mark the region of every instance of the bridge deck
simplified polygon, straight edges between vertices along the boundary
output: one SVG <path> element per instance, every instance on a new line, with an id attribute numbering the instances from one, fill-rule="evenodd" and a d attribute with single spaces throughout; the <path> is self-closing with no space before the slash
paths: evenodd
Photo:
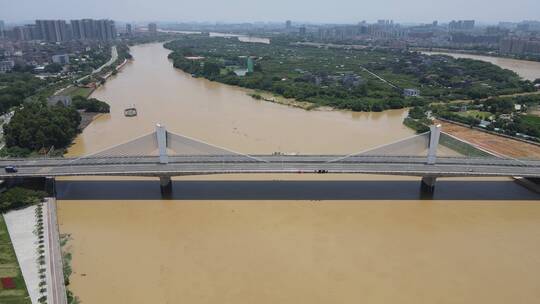
<path id="1" fill-rule="evenodd" d="M 425 157 L 397 156 L 350 156 L 346 157 L 341 155 L 263 155 L 245 156 L 239 155 L 193 156 L 170 156 L 168 164 L 159 164 L 159 158 L 155 156 L 66 158 L 18 159 L 0 159 L 0 166 L 15 165 L 18 169 L 17 173 L 0 172 L 0 178 L 19 177 L 44 177 L 98 175 L 125 176 L 164 176 L 210 174 L 275 173 L 314 173 L 321 169 L 331 173 L 349 173 L 416 176 L 507 176 L 540 177 L 540 161 L 534 160 L 520 160 L 489 158 L 461 158 L 439 157 L 436 165 L 427 165 Z"/>

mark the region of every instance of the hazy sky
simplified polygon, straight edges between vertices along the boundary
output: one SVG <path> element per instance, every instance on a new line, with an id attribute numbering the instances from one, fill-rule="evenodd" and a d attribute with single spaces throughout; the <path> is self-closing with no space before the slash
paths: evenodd
<path id="1" fill-rule="evenodd" d="M 434 20 L 445 21 L 456 19 L 475 19 L 482 22 L 509 21 L 540 19 L 540 0 L 371 0 L 247 0 L 83 0 L 0 0 L 0 19 L 10 22 L 48 18 L 67 19 L 88 17 L 89 18 L 109 18 L 121 21 L 222 21 L 227 22 L 248 21 L 283 21 L 287 19 L 300 22 L 315 22 L 344 23 L 357 22 L 362 20 L 373 21 L 380 19 L 393 19 L 399 22 L 429 22 Z"/>

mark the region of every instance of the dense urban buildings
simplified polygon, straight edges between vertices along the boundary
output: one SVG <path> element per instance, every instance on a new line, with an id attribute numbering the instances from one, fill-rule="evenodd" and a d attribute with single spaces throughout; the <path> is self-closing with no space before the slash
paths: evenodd
<path id="1" fill-rule="evenodd" d="M 116 27 L 114 21 L 104 19 L 100 20 L 86 19 L 80 20 L 71 20 L 69 24 L 64 20 L 36 20 L 34 24 L 30 24 L 13 27 L 9 34 L 10 38 L 20 41 L 40 40 L 55 43 L 64 42 L 74 40 L 86 40 L 109 41 L 116 39 L 117 35 Z"/>
<path id="2" fill-rule="evenodd" d="M 469 30 L 473 30 L 475 25 L 475 21 L 473 20 L 461 20 L 457 21 L 451 21 L 449 24 L 449 30 L 452 31 Z"/>
<path id="3" fill-rule="evenodd" d="M 511 38 L 506 38 L 501 41 L 500 46 L 500 52 L 503 54 L 540 54 L 540 39 L 536 39 L 534 40 L 530 38 L 510 37 Z"/>

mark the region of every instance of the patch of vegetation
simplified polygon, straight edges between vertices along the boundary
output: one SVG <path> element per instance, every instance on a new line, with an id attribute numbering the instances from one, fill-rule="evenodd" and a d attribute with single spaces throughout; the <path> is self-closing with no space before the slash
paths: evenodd
<path id="1" fill-rule="evenodd" d="M 488 112 L 481 111 L 475 110 L 470 110 L 468 111 L 459 113 L 459 115 L 471 117 L 476 118 L 481 120 L 485 120 L 489 119 L 492 115 L 492 113 Z"/>
<path id="2" fill-rule="evenodd" d="M 69 304 L 76 304 L 80 303 L 80 299 L 76 296 L 75 296 L 71 290 L 69 290 L 70 281 L 69 279 L 72 273 L 72 269 L 71 265 L 72 259 L 72 254 L 70 253 L 68 248 L 66 248 L 71 238 L 70 234 L 61 234 L 60 237 L 60 243 L 62 250 L 63 267 L 64 281 L 66 287 L 66 291 L 67 299 Z"/>
<path id="3" fill-rule="evenodd" d="M 38 249 L 37 247 L 38 255 L 37 263 L 38 265 L 38 271 L 40 280 L 38 284 L 40 297 L 38 299 L 38 303 L 47 303 L 47 282 L 45 273 L 46 271 L 46 267 L 45 246 L 44 242 L 45 238 L 44 233 L 44 224 L 43 205 L 43 201 L 37 205 L 35 210 L 36 224 L 36 228 L 34 232 L 38 238 Z"/>
<path id="4" fill-rule="evenodd" d="M 509 97 L 495 97 L 482 100 L 478 100 L 471 103 L 458 103 L 443 105 L 431 105 L 434 115 L 449 120 L 466 124 L 472 127 L 478 126 L 482 119 L 490 123 L 486 126 L 482 126 L 488 130 L 533 141 L 538 141 L 540 137 L 540 117 L 529 114 L 525 114 L 528 108 L 537 106 L 540 102 L 540 94 L 532 94 L 528 95 L 521 95 Z"/>
<path id="5" fill-rule="evenodd" d="M 11 304 L 30 304 L 31 302 L 29 298 L 25 283 L 19 266 L 11 240 L 7 228 L 3 215 L 0 214 L 0 277 L 10 277 L 14 279 L 16 289 L 2 289 L 0 285 L 0 303 Z"/>
<path id="6" fill-rule="evenodd" d="M 429 127 L 430 123 L 427 121 L 422 121 L 413 119 L 409 117 L 408 117 L 404 119 L 403 123 L 408 127 L 414 130 L 419 134 L 427 132 L 431 129 Z"/>
<path id="7" fill-rule="evenodd" d="M 56 149 L 62 149 L 67 147 L 78 133 L 78 127 L 81 120 L 81 116 L 73 107 L 53 106 L 48 106 L 43 102 L 33 102 L 25 104 L 23 108 L 17 109 L 9 124 L 4 125 L 4 133 L 6 145 L 8 149 L 17 149 L 19 152 L 21 148 L 33 151 L 48 150 L 52 147 Z"/>
<path id="8" fill-rule="evenodd" d="M 405 118 L 403 122 L 406 126 L 414 130 L 419 134 L 427 132 L 430 130 L 429 126 L 431 125 L 431 121 L 428 118 L 426 114 L 427 109 L 424 107 L 414 107 L 409 110 L 408 117 Z"/>
<path id="9" fill-rule="evenodd" d="M 7 73 L 1 74 L 0 72 L 0 114 L 3 114 L 7 112 L 12 108 L 22 105 L 25 99 L 35 94 L 43 87 L 47 84 L 47 81 L 40 79 L 29 73 Z"/>
<path id="10" fill-rule="evenodd" d="M 110 107 L 107 103 L 94 98 L 88 98 L 90 99 L 80 96 L 75 96 L 72 100 L 73 105 L 76 109 L 80 110 L 84 110 L 85 112 L 100 113 L 109 113 L 110 111 Z"/>
<path id="11" fill-rule="evenodd" d="M 130 50 L 128 44 L 123 43 L 119 43 L 120 44 L 117 44 L 118 59 L 119 63 L 123 62 L 125 58 L 129 60 L 132 59 L 132 55 L 130 54 Z"/>
<path id="12" fill-rule="evenodd" d="M 260 94 L 254 93 L 252 94 L 247 94 L 250 96 L 254 99 L 258 100 L 262 100 L 263 98 Z"/>
<path id="13" fill-rule="evenodd" d="M 532 136 L 540 138 L 540 117 L 533 115 L 520 115 L 513 121 L 516 125 L 516 131 Z"/>
<path id="14" fill-rule="evenodd" d="M 445 119 L 458 122 L 464 124 L 471 126 L 469 127 L 474 127 L 480 123 L 480 120 L 476 118 L 468 116 L 464 116 L 453 112 L 447 111 L 443 111 L 445 112 L 440 112 L 439 111 L 438 116 Z"/>
<path id="15" fill-rule="evenodd" d="M 10 210 L 24 207 L 35 204 L 41 202 L 46 195 L 46 193 L 42 191 L 37 191 L 24 188 L 20 187 L 15 187 L 3 192 L 0 196 L 0 212 L 6 212 Z"/>
<path id="16" fill-rule="evenodd" d="M 174 66 L 196 77 L 201 76 L 211 80 L 233 85 L 270 92 L 300 101 L 307 101 L 322 106 L 329 106 L 357 111 L 379 111 L 414 106 L 422 106 L 434 101 L 481 98 L 535 90 L 533 84 L 528 81 L 522 81 L 518 75 L 513 72 L 489 63 L 467 59 L 456 59 L 446 56 L 430 56 L 415 52 L 385 49 L 365 49 L 361 50 L 345 49 L 318 48 L 294 45 L 276 40 L 270 45 L 240 42 L 236 39 L 218 38 L 201 35 L 187 35 L 164 45 L 173 51 L 169 56 L 174 61 Z M 235 70 L 240 67 L 247 67 L 248 56 L 252 58 L 254 65 L 253 72 L 249 72 L 244 76 L 237 76 Z M 422 97 L 403 97 L 404 88 L 414 88 L 420 90 Z M 390 84 L 384 82 L 374 76 L 371 71 L 387 80 Z"/>
<path id="17" fill-rule="evenodd" d="M 63 91 L 60 95 L 64 95 L 69 96 L 72 98 L 79 96 L 84 98 L 88 98 L 93 91 L 95 89 L 91 88 L 72 86 Z"/>

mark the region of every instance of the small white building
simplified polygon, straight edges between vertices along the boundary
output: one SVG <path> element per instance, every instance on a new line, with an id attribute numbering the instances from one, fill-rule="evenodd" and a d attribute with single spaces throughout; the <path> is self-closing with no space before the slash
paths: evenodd
<path id="1" fill-rule="evenodd" d="M 408 88 L 403 90 L 403 95 L 406 97 L 419 97 L 420 95 L 420 91 L 417 89 Z"/>

